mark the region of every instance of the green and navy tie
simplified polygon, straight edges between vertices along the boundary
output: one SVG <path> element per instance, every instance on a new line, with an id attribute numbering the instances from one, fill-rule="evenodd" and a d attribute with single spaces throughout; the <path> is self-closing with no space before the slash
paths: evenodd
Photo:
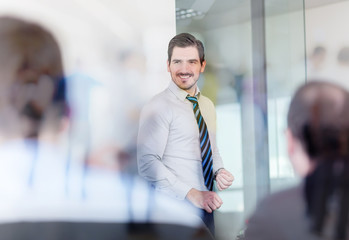
<path id="1" fill-rule="evenodd" d="M 193 109 L 199 129 L 200 137 L 200 142 L 201 152 L 202 162 L 203 172 L 205 184 L 209 191 L 212 191 L 213 187 L 213 165 L 212 152 L 208 131 L 207 126 L 201 114 L 199 107 L 198 101 L 196 97 L 192 97 L 188 96 L 186 97 L 193 105 Z"/>

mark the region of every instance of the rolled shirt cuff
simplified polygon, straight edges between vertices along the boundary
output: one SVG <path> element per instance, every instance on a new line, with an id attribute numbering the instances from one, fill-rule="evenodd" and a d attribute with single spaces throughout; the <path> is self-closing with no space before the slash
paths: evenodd
<path id="1" fill-rule="evenodd" d="M 173 185 L 173 190 L 176 196 L 175 197 L 175 198 L 180 200 L 184 200 L 189 191 L 193 188 L 184 183 L 180 181 L 176 181 Z"/>

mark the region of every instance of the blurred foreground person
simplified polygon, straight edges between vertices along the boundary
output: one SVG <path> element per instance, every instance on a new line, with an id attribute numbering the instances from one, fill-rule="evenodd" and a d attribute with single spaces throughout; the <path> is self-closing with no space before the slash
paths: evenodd
<path id="1" fill-rule="evenodd" d="M 349 93 L 341 87 L 325 82 L 310 82 L 299 88 L 291 102 L 288 114 L 288 128 L 287 132 L 288 148 L 288 154 L 296 172 L 305 178 L 301 186 L 274 194 L 262 202 L 248 223 L 245 237 L 249 240 L 258 239 L 276 240 L 291 239 L 302 239 L 306 240 L 317 239 L 329 239 L 342 240 L 349 239 L 348 231 L 349 193 Z"/>
<path id="2" fill-rule="evenodd" d="M 154 192 L 140 179 L 120 173 L 118 168 L 112 169 L 98 165 L 87 165 L 85 161 L 71 159 L 60 143 L 67 129 L 68 113 L 65 98 L 65 85 L 61 54 L 57 42 L 51 34 L 39 25 L 11 17 L 0 17 L 0 221 L 0 239 L 145 239 L 207 239 L 211 238 L 201 227 L 201 221 L 196 215 L 196 209 L 189 205 L 178 202 Z M 116 158 L 113 151 L 109 150 L 101 155 Z"/>

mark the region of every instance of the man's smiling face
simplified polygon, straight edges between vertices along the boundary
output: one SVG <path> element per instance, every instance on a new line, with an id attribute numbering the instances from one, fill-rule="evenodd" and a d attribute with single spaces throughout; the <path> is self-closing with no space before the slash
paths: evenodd
<path id="1" fill-rule="evenodd" d="M 173 81 L 178 87 L 188 92 L 192 97 L 195 93 L 197 84 L 200 74 L 204 71 L 206 63 L 205 61 L 201 64 L 197 48 L 193 46 L 183 48 L 179 47 L 174 47 L 173 49 L 171 61 L 167 63 L 167 69 L 170 73 Z"/>

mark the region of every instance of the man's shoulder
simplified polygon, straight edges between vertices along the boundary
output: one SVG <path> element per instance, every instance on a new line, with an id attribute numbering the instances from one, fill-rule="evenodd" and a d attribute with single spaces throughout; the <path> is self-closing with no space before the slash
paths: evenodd
<path id="1" fill-rule="evenodd" d="M 166 105 L 170 99 L 170 92 L 168 88 L 166 88 L 149 99 L 145 105 L 145 106 L 160 105 Z"/>
<path id="2" fill-rule="evenodd" d="M 275 208 L 280 207 L 280 209 L 285 209 L 285 207 L 288 203 L 291 205 L 297 204 L 303 201 L 302 194 L 302 186 L 300 185 L 296 186 L 282 190 L 276 192 L 265 198 L 261 203 L 265 207 Z"/>
<path id="3" fill-rule="evenodd" d="M 274 193 L 262 200 L 256 210 L 256 215 L 260 217 L 271 219 L 275 222 L 282 223 L 286 223 L 294 221 L 301 219 L 304 214 L 304 201 L 303 194 L 301 185 L 296 187 L 294 187 Z"/>
<path id="4" fill-rule="evenodd" d="M 313 239 L 313 237 L 308 231 L 308 219 L 306 218 L 305 203 L 303 196 L 303 187 L 302 185 L 291 188 L 274 193 L 264 199 L 258 206 L 255 212 L 248 220 L 247 229 L 245 235 L 246 239 Z"/>
<path id="5" fill-rule="evenodd" d="M 209 107 L 214 109 L 215 108 L 214 104 L 211 99 L 210 99 L 204 95 L 202 94 L 200 94 L 199 104 L 202 106 L 204 103 L 205 107 Z"/>
<path id="6" fill-rule="evenodd" d="M 167 101 L 166 98 L 166 90 L 164 90 L 160 92 L 153 96 L 144 104 L 143 109 L 155 107 L 159 107 L 165 105 L 163 104 Z"/>
<path id="7" fill-rule="evenodd" d="M 147 102 L 145 104 L 142 109 L 141 114 L 143 116 L 152 116 L 163 115 L 168 116 L 170 113 L 171 107 L 169 107 L 170 103 L 168 89 L 166 89 L 161 92 L 155 95 Z"/>

